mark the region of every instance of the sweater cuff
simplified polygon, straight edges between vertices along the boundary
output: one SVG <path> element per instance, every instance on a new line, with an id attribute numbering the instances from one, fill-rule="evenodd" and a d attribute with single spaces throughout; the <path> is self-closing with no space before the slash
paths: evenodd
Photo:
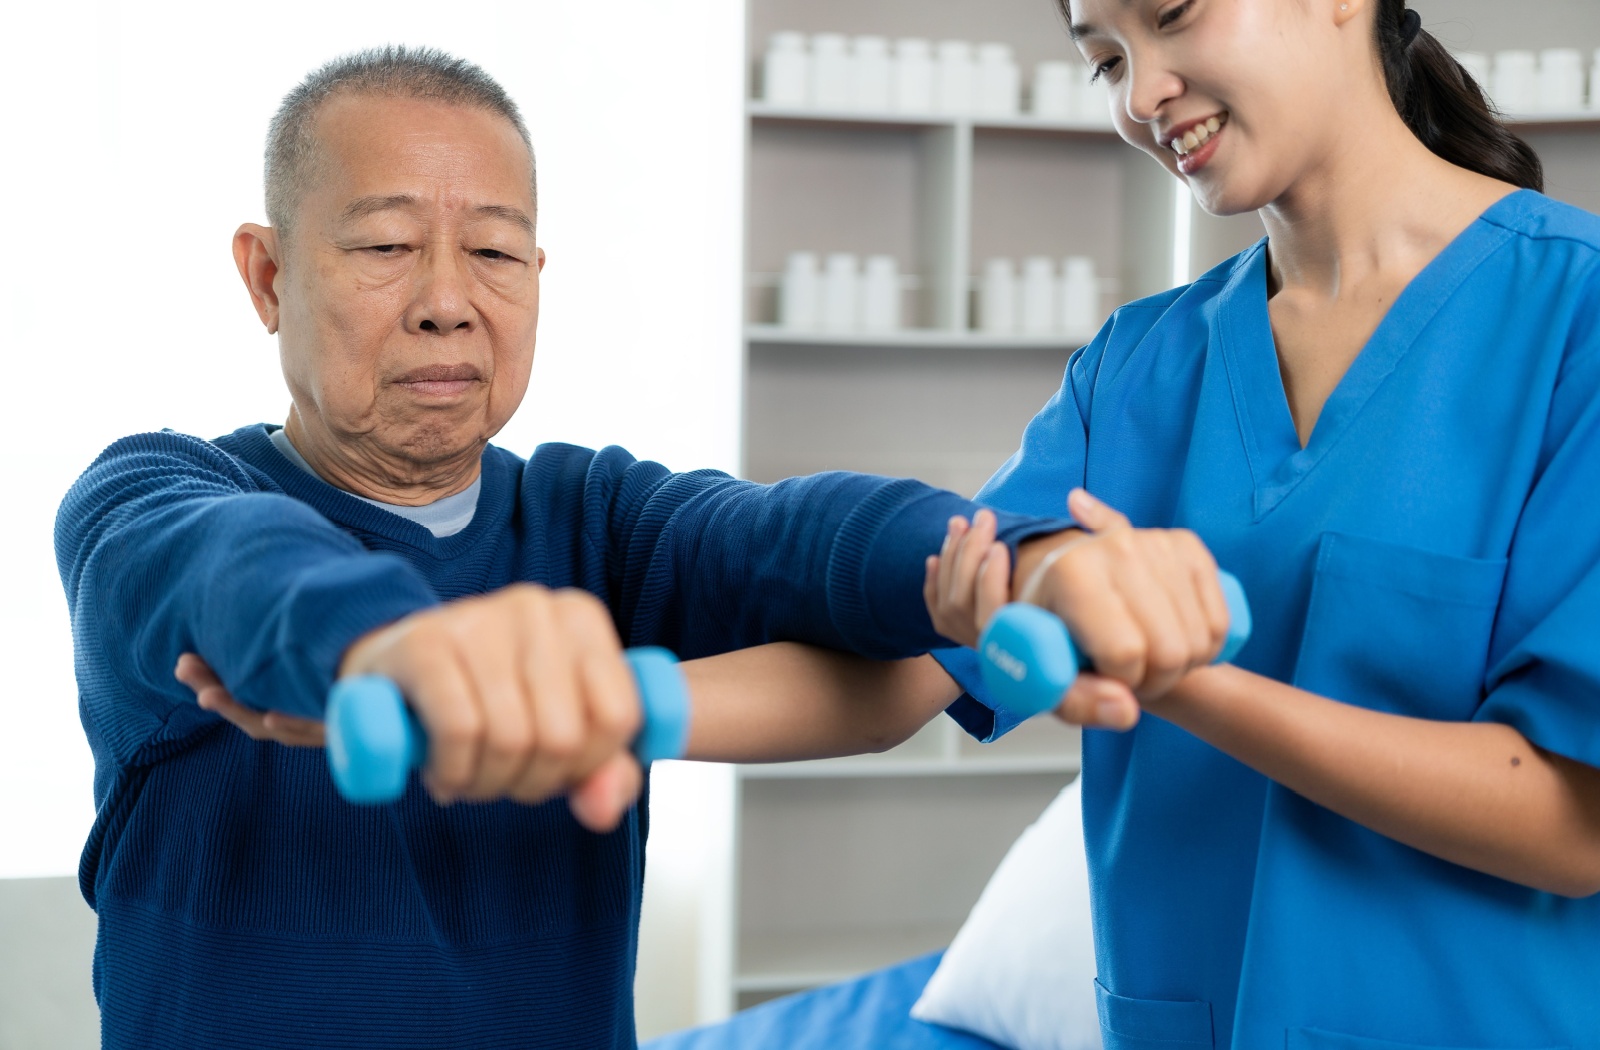
<path id="1" fill-rule="evenodd" d="M 363 636 L 415 612 L 440 604 L 437 596 L 411 565 L 395 554 L 366 551 L 358 556 L 319 566 L 297 579 L 286 592 L 276 658 L 261 668 L 240 690 L 240 699 L 258 709 L 279 711 L 317 719 L 323 718 L 327 697 L 347 648 Z"/>
<path id="2" fill-rule="evenodd" d="M 842 523 L 828 563 L 828 611 L 837 629 L 859 654 L 880 659 L 906 658 L 951 644 L 935 631 L 922 596 L 926 556 L 939 553 L 951 516 L 972 517 L 982 506 L 913 480 L 888 482 L 865 499 Z M 1005 543 L 1015 563 L 1018 545 L 1031 538 L 1076 527 L 1070 519 L 1046 519 L 997 511 L 997 540 Z"/>

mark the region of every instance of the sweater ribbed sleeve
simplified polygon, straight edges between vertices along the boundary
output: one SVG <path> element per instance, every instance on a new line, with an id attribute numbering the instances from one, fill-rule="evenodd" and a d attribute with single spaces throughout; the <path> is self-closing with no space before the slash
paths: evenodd
<path id="1" fill-rule="evenodd" d="M 606 448 L 588 468 L 587 501 L 590 521 L 606 521 L 610 536 L 593 540 L 610 552 L 611 604 L 626 637 L 656 637 L 688 658 L 776 640 L 806 642 L 881 659 L 903 658 L 952 644 L 935 632 L 921 595 L 925 557 L 939 551 L 950 516 L 972 516 L 981 506 L 956 495 L 910 480 L 841 472 L 822 473 L 762 486 L 708 470 L 674 475 L 656 463 L 636 461 L 620 448 Z M 1012 549 L 1029 537 L 1070 527 L 1069 521 L 1000 513 L 998 538 Z"/>
<path id="2" fill-rule="evenodd" d="M 192 692 L 172 678 L 176 660 L 186 650 L 201 653 L 238 700 L 255 707 L 318 717 L 344 648 L 364 633 L 437 601 L 430 587 L 403 558 L 365 550 L 358 541 L 298 499 L 268 489 L 239 462 L 209 442 L 169 431 L 127 437 L 108 448 L 73 485 L 59 509 L 55 534 L 56 555 L 70 610 L 85 716 L 122 762 L 131 761 L 141 747 L 175 735 L 195 718 Z"/>

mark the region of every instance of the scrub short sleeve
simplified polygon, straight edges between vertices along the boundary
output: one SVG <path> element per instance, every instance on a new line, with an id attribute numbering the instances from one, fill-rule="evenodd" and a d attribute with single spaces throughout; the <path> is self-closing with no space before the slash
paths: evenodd
<path id="1" fill-rule="evenodd" d="M 1112 318 L 1090 344 L 1077 351 L 1069 361 L 1062 385 L 1025 429 L 1021 446 L 980 490 L 975 501 L 1000 511 L 1057 517 L 1065 516 L 1067 493 L 1084 484 L 1087 452 L 1087 425 L 1093 373 L 1102 358 L 1116 318 Z M 946 710 L 966 732 L 983 742 L 992 742 L 1019 724 L 1014 719 L 995 713 L 995 703 L 988 698 L 982 684 L 976 652 L 963 648 L 937 651 L 932 654 L 966 692 Z"/>
<path id="2" fill-rule="evenodd" d="M 1590 765 L 1600 766 L 1600 334 L 1584 333 L 1573 344 L 1553 397 L 1538 477 L 1528 497 L 1512 548 L 1492 645 L 1487 696 L 1475 720 L 1508 723 L 1539 747 Z"/>

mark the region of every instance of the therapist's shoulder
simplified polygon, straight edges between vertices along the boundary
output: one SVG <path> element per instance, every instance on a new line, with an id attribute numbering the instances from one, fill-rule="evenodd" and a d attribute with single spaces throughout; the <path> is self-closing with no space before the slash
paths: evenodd
<path id="1" fill-rule="evenodd" d="M 1522 190 L 1507 197 L 1484 214 L 1483 221 L 1502 227 L 1527 242 L 1577 250 L 1586 257 L 1600 259 L 1600 215 L 1531 190 Z"/>
<path id="2" fill-rule="evenodd" d="M 1188 283 L 1128 303 L 1115 310 L 1092 342 L 1077 351 L 1069 367 L 1077 380 L 1085 380 L 1109 364 L 1115 367 L 1140 352 L 1153 352 L 1170 345 L 1191 353 L 1195 346 L 1204 346 L 1211 315 L 1220 296 L 1242 271 L 1248 268 L 1265 246 L 1265 239 L 1220 263 Z"/>

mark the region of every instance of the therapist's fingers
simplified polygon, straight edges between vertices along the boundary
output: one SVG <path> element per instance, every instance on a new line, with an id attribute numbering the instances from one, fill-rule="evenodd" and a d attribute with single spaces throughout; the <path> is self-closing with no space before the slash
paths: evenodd
<path id="1" fill-rule="evenodd" d="M 1087 671 L 1078 677 L 1054 712 L 1056 717 L 1066 723 L 1083 727 L 1127 731 L 1137 724 L 1141 711 L 1140 704 L 1130 688 L 1124 683 Z"/>
<path id="2" fill-rule="evenodd" d="M 1075 488 L 1068 494 L 1068 511 L 1081 528 L 1094 533 L 1121 527 L 1132 527 L 1129 519 L 1119 511 L 1082 488 Z"/>
<path id="3" fill-rule="evenodd" d="M 322 747 L 325 742 L 323 722 L 275 712 L 260 712 L 238 703 L 208 664 L 195 653 L 186 653 L 181 656 L 175 670 L 176 679 L 196 693 L 197 706 L 223 718 L 255 740 L 297 747 Z"/>

